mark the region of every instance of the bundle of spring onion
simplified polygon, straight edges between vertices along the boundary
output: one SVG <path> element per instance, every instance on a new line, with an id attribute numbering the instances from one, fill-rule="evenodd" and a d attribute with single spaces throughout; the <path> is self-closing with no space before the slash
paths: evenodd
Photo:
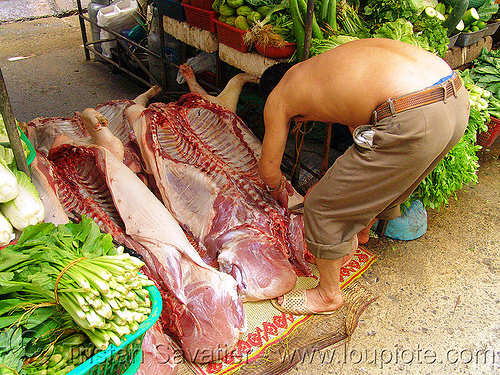
<path id="1" fill-rule="evenodd" d="M 123 252 L 123 248 L 114 246 L 111 235 L 102 233 L 92 219 L 83 216 L 80 222 L 56 226 L 50 223 L 42 223 L 25 228 L 17 243 L 8 246 L 0 252 L 0 297 L 14 307 L 9 312 L 11 319 L 17 307 L 15 302 L 21 296 L 25 299 L 32 295 L 37 304 L 30 309 L 40 306 L 60 305 L 70 316 L 80 331 L 86 334 L 97 348 L 103 350 L 111 343 L 119 346 L 125 335 L 135 332 L 139 326 L 150 314 L 150 301 L 145 286 L 153 284 L 138 271 L 144 265 L 142 261 Z"/>

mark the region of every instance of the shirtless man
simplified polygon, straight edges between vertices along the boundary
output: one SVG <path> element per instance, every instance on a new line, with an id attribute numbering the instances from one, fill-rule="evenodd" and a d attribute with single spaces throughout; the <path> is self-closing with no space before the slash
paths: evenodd
<path id="1" fill-rule="evenodd" d="M 319 182 L 307 194 L 304 203 L 305 234 L 308 248 L 315 257 L 320 276 L 318 287 L 307 290 L 294 290 L 272 302 L 280 310 L 294 314 L 330 314 L 343 305 L 340 287 L 340 272 L 343 256 L 348 254 L 356 238 L 362 243 L 367 243 L 370 226 L 378 219 L 393 219 L 400 215 L 400 204 L 404 202 L 423 179 L 461 138 L 468 124 L 469 110 L 468 93 L 447 63 L 433 54 L 409 44 L 388 39 L 373 38 L 353 41 L 294 65 L 285 72 L 279 72 L 279 65 L 266 69 L 260 83 L 264 98 L 268 95 L 264 110 L 265 133 L 258 172 L 272 195 L 287 207 L 288 187 L 280 169 L 291 120 L 346 124 L 352 132 L 355 144 L 339 157 Z"/>

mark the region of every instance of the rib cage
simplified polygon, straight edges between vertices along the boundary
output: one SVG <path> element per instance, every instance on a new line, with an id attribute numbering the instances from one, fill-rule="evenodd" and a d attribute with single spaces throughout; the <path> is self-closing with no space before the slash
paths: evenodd
<path id="1" fill-rule="evenodd" d="M 57 193 L 68 216 L 72 217 L 72 212 L 75 211 L 90 217 L 98 224 L 100 228 L 106 232 L 115 234 L 123 232 L 124 224 L 115 207 L 104 177 L 95 164 L 95 157 L 90 149 L 63 146 L 56 152 L 50 155 L 52 171 L 57 188 Z"/>

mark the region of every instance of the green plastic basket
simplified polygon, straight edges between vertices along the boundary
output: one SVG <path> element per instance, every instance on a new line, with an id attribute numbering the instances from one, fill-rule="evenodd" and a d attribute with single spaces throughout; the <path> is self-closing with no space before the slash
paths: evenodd
<path id="1" fill-rule="evenodd" d="M 35 157 L 36 153 L 36 151 L 34 147 L 29 140 L 23 131 L 20 131 L 20 138 L 27 146 L 29 151 L 29 155 L 27 158 L 27 164 L 30 165 L 33 161 Z"/>
<path id="2" fill-rule="evenodd" d="M 29 140 L 25 134 L 21 129 L 18 125 L 18 127 L 21 141 L 25 143 L 29 151 L 29 155 L 27 158 L 27 164 L 30 165 L 33 161 L 35 157 L 36 151 L 34 147 Z M 2 146 L 10 147 L 10 142 L 0 142 Z"/>
<path id="3" fill-rule="evenodd" d="M 142 351 L 141 347 L 144 336 L 147 330 L 152 327 L 159 318 L 162 308 L 162 299 L 159 290 L 154 286 L 149 286 L 145 288 L 149 291 L 149 297 L 152 302 L 151 313 L 147 319 L 140 324 L 139 328 L 135 333 L 128 335 L 122 343 L 118 346 L 110 345 L 106 350 L 97 353 L 86 361 L 67 374 L 68 375 L 134 375 L 141 364 L 142 356 Z"/>

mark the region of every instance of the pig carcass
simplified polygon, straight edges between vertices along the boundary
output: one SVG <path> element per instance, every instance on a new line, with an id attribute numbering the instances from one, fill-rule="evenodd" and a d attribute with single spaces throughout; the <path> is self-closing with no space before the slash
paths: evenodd
<path id="1" fill-rule="evenodd" d="M 262 300 L 277 297 L 292 289 L 296 281 L 296 270 L 309 275 L 311 270 L 305 259 L 305 248 L 303 230 L 300 218 L 289 215 L 267 192 L 258 174 L 257 163 L 260 153 L 260 143 L 236 114 L 195 94 L 186 94 L 179 101 L 166 104 L 153 102 L 147 109 L 140 105 L 132 105 L 125 110 L 126 116 L 134 129 L 147 169 L 152 172 L 163 201 L 183 228 L 195 238 L 206 262 L 213 265 L 216 260 L 220 269 L 232 275 L 238 283 L 238 291 L 244 300 Z"/>
<path id="2" fill-rule="evenodd" d="M 235 281 L 228 275 L 205 264 L 167 209 L 135 174 L 109 151 L 102 147 L 81 143 L 60 135 L 54 138 L 42 136 L 43 144 L 32 140 L 38 151 L 32 169 L 37 177 L 34 181 L 38 190 L 45 198 L 44 205 L 55 205 L 49 211 L 55 213 L 46 220 L 64 221 L 63 212 L 68 216 L 76 212 L 93 218 L 104 232 L 111 233 L 114 239 L 138 252 L 146 263 L 145 273 L 157 284 L 163 296 L 164 304 L 161 318 L 167 332 L 178 341 L 187 359 L 196 362 L 213 361 L 213 353 L 219 353 L 221 347 L 230 348 L 234 347 L 245 328 L 245 316 L 241 300 L 238 295 Z M 51 147 L 51 140 L 58 145 Z M 48 156 L 41 150 L 49 150 Z M 36 121 L 27 126 L 36 126 Z M 47 119 L 44 126 L 49 126 Z"/>

